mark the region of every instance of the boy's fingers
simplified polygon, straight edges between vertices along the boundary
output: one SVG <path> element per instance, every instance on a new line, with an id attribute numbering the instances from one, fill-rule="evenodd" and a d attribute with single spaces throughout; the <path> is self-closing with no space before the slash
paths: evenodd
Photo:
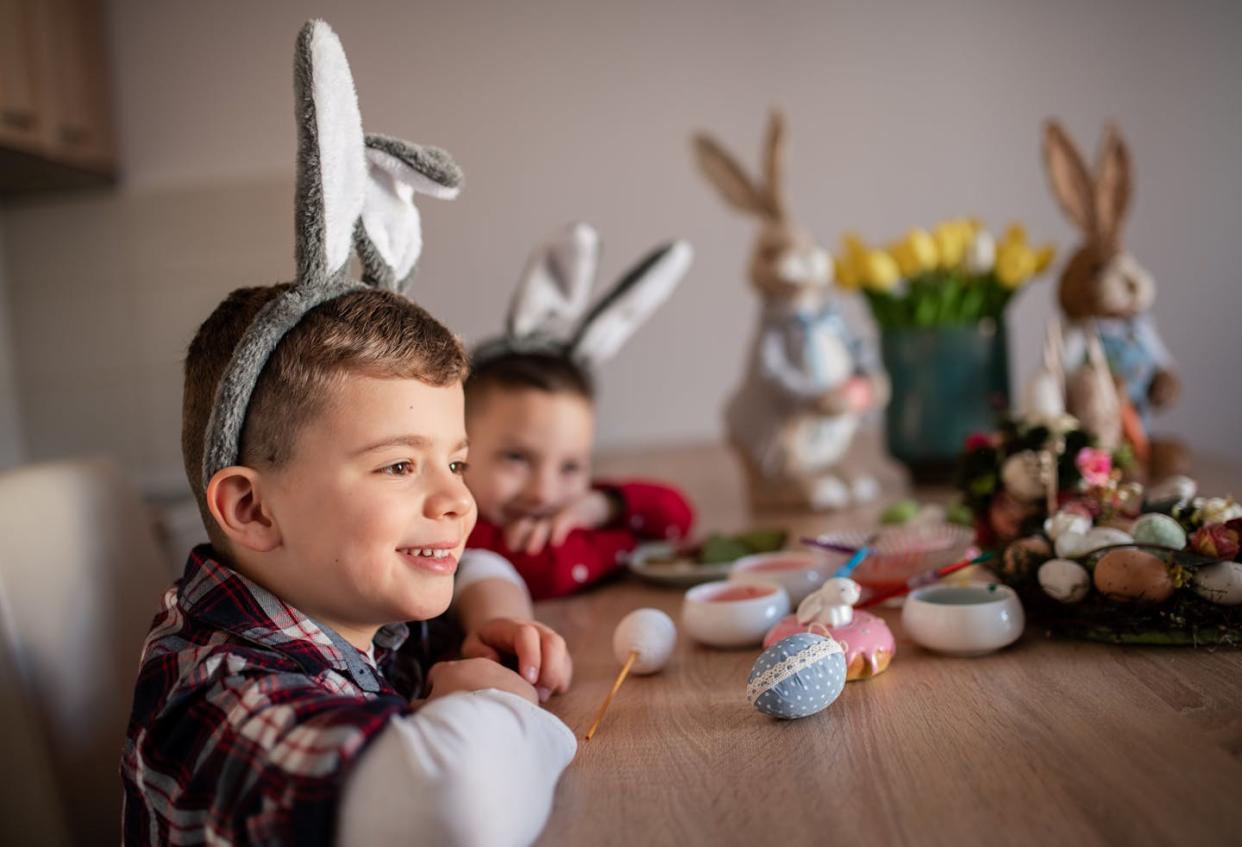
<path id="1" fill-rule="evenodd" d="M 522 518 L 508 525 L 504 533 L 506 545 L 510 550 L 517 551 L 522 551 L 533 525 L 533 520 L 529 518 Z"/>
<path id="2" fill-rule="evenodd" d="M 533 685 L 539 680 L 542 663 L 542 655 L 540 634 L 538 629 L 532 625 L 526 624 L 519 624 L 513 636 L 513 646 L 518 659 L 518 665 L 522 677 Z"/>
<path id="3" fill-rule="evenodd" d="M 524 548 L 526 553 L 532 555 L 537 554 L 544 548 L 547 543 L 551 527 L 550 521 L 545 519 L 534 522 Z"/>
<path id="4" fill-rule="evenodd" d="M 553 546 L 558 546 L 562 545 L 576 524 L 575 517 L 571 511 L 567 510 L 558 514 L 553 520 L 549 543 Z"/>
<path id="5" fill-rule="evenodd" d="M 542 662 L 539 683 L 554 692 L 563 693 L 568 690 L 572 676 L 572 664 L 565 643 L 560 636 L 550 631 L 543 631 L 542 636 Z"/>
<path id="6" fill-rule="evenodd" d="M 476 635 L 472 635 L 465 640 L 462 646 L 461 654 L 463 658 L 482 658 L 491 660 L 497 662 L 501 661 L 500 653 L 490 645 L 483 641 L 481 637 Z"/>

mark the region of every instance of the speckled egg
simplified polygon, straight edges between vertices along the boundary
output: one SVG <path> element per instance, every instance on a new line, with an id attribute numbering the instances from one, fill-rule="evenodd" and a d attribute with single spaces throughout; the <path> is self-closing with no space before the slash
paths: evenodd
<path id="1" fill-rule="evenodd" d="M 1053 556 L 1051 545 L 1041 536 L 1029 536 L 1013 542 L 1005 548 L 1001 561 L 1001 568 L 1006 577 L 1013 579 L 1020 579 L 1033 572 L 1044 562 Z"/>
<path id="2" fill-rule="evenodd" d="M 1195 573 L 1193 579 L 1193 587 L 1197 594 L 1213 603 L 1220 605 L 1235 605 L 1242 604 L 1242 562 L 1223 561 L 1199 568 Z"/>
<path id="3" fill-rule="evenodd" d="M 1114 600 L 1159 603 L 1170 598 L 1175 587 L 1168 568 L 1162 559 L 1150 553 L 1134 549 L 1117 549 L 1109 552 L 1102 556 L 1096 564 L 1094 574 L 1094 584 L 1100 592 Z"/>
<path id="4" fill-rule="evenodd" d="M 847 673 L 844 651 L 838 641 L 818 634 L 803 632 L 785 638 L 764 651 L 755 662 L 748 679 L 747 699 L 759 711 L 774 718 L 789 719 L 802 718 L 822 711 L 840 695 L 845 685 Z"/>
<path id="5" fill-rule="evenodd" d="M 1187 541 L 1186 533 L 1180 524 L 1170 516 L 1158 513 L 1144 514 L 1137 520 L 1134 526 L 1133 535 L 1136 542 L 1147 544 L 1154 544 L 1178 550 L 1184 549 Z"/>
<path id="6" fill-rule="evenodd" d="M 1086 595 L 1090 588 L 1091 579 L 1086 569 L 1078 563 L 1067 559 L 1050 559 L 1041 565 L 1038 572 L 1038 581 L 1045 593 L 1059 602 L 1069 604 L 1080 602 Z"/>

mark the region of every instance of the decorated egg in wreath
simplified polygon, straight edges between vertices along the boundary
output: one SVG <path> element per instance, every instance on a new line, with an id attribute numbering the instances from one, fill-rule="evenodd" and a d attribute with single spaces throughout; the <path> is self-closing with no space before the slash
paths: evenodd
<path id="1" fill-rule="evenodd" d="M 822 711 L 840 695 L 845 685 L 847 674 L 845 655 L 841 645 L 834 639 L 813 633 L 803 632 L 789 636 L 766 649 L 755 662 L 748 680 L 747 700 L 764 714 L 781 719 L 802 718 Z"/>

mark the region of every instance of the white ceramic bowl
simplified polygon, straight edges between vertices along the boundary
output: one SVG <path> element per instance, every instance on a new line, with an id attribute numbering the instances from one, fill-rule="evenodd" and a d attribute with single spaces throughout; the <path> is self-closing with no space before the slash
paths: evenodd
<path id="1" fill-rule="evenodd" d="M 790 611 L 790 599 L 784 588 L 772 582 L 743 583 L 728 581 L 716 581 L 697 586 L 686 592 L 682 609 L 682 628 L 693 639 L 706 645 L 725 648 L 755 646 L 761 643 L 766 632 Z"/>
<path id="2" fill-rule="evenodd" d="M 786 590 L 792 606 L 796 608 L 803 599 L 822 585 L 835 569 L 845 562 L 846 557 L 840 555 L 835 562 L 828 556 L 812 551 L 777 551 L 750 555 L 737 560 L 729 572 L 728 580 L 749 583 L 764 581 L 780 585 Z"/>
<path id="3" fill-rule="evenodd" d="M 931 650 L 955 656 L 972 656 L 983 655 L 1011 644 L 1021 636 L 1025 622 L 1023 609 L 1016 593 L 1007 586 L 982 583 L 968 583 L 964 585 L 935 585 L 913 591 L 906 599 L 902 614 L 902 625 L 907 635 L 918 644 Z"/>

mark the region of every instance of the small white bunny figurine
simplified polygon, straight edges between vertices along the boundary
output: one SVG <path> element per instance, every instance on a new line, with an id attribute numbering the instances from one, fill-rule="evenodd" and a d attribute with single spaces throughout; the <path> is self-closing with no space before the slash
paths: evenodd
<path id="1" fill-rule="evenodd" d="M 843 577 L 835 577 L 826 581 L 824 585 L 801 602 L 797 610 L 797 621 L 801 625 L 819 624 L 828 627 L 843 627 L 853 622 L 853 606 L 860 600 L 861 592 L 859 584 L 851 579 Z"/>

